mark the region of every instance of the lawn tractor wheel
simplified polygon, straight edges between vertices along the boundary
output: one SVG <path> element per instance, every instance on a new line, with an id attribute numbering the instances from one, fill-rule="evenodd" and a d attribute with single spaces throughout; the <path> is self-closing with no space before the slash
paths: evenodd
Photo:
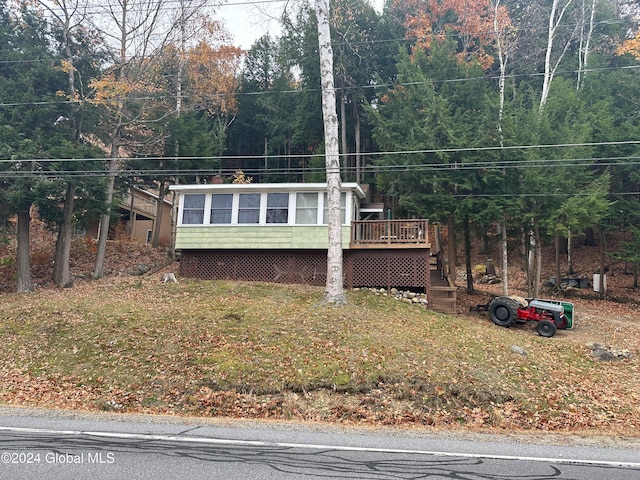
<path id="1" fill-rule="evenodd" d="M 509 327 L 516 321 L 518 307 L 516 302 L 512 299 L 507 297 L 496 297 L 491 303 L 489 310 L 491 320 L 497 325 L 504 327 Z"/>
<path id="2" fill-rule="evenodd" d="M 536 330 L 539 335 L 545 337 L 552 337 L 556 334 L 557 328 L 553 321 L 547 320 L 539 320 L 536 326 Z"/>

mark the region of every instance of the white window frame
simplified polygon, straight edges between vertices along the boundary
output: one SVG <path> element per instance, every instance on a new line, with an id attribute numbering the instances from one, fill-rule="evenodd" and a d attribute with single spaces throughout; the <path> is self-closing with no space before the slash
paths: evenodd
<path id="1" fill-rule="evenodd" d="M 178 212 L 179 226 L 187 227 L 210 226 L 220 227 L 231 226 L 294 226 L 299 227 L 322 226 L 327 225 L 324 221 L 325 191 L 318 191 L 292 190 L 284 191 L 275 190 L 266 192 L 185 192 L 180 198 Z M 288 204 L 288 218 L 286 223 L 266 223 L 267 209 L 267 199 L 269 193 L 287 193 L 289 197 Z M 316 224 L 296 224 L 297 193 L 311 193 L 316 194 L 318 199 L 317 203 Z M 259 223 L 238 223 L 239 205 L 240 194 L 251 194 L 254 193 L 260 195 Z M 183 224 L 184 204 L 185 195 L 204 194 L 205 198 L 203 224 Z M 232 194 L 231 223 L 211 224 L 211 208 L 213 195 Z M 346 196 L 344 206 L 345 216 L 343 226 L 349 226 L 354 213 L 358 207 L 354 205 L 355 197 L 350 191 L 345 191 Z"/>
<path id="2" fill-rule="evenodd" d="M 205 224 L 208 224 L 210 213 L 206 213 L 208 208 L 210 211 L 210 206 L 211 202 L 210 199 L 210 195 L 205 194 L 204 210 L 203 215 L 203 223 L 184 223 L 184 205 L 185 199 L 187 195 L 199 195 L 203 194 L 199 192 L 195 193 L 187 193 L 181 196 L 180 203 L 179 213 L 180 225 L 189 226 L 197 226 Z"/>
<path id="3" fill-rule="evenodd" d="M 300 226 L 310 226 L 317 225 L 321 224 L 322 219 L 319 212 L 323 211 L 319 208 L 320 200 L 320 192 L 297 191 L 292 193 L 293 200 L 292 201 L 294 213 L 292 219 L 290 214 L 290 220 L 293 225 Z M 314 223 L 297 223 L 297 194 L 315 194 L 316 198 L 316 217 Z"/>
<path id="4" fill-rule="evenodd" d="M 223 226 L 228 225 L 233 225 L 234 205 L 234 201 L 235 197 L 233 193 L 225 192 L 221 192 L 217 193 L 215 192 L 207 194 L 207 198 L 209 203 L 208 218 L 205 218 L 206 224 Z M 232 195 L 231 210 L 231 219 L 229 223 L 212 223 L 211 220 L 212 209 L 211 206 L 213 203 L 213 195 Z M 205 206 L 208 204 L 205 200 Z"/>
<path id="5" fill-rule="evenodd" d="M 341 225 L 345 226 L 350 224 L 351 212 L 350 204 L 351 196 L 350 192 L 343 191 L 341 194 L 341 213 L 344 207 L 344 220 L 341 219 Z M 321 192 L 320 197 L 319 203 L 323 203 L 321 207 L 319 205 L 319 220 L 321 225 L 328 225 L 328 220 L 326 224 L 324 221 L 325 206 L 324 203 L 327 196 L 327 192 Z M 343 193 L 345 196 L 344 206 L 342 203 L 342 197 Z M 327 218 L 328 216 L 328 207 L 327 209 Z"/>
<path id="6" fill-rule="evenodd" d="M 262 213 L 262 208 L 264 205 L 264 224 L 272 226 L 285 225 L 289 225 L 291 221 L 291 212 L 292 196 L 292 192 L 288 192 L 282 191 L 283 192 L 274 191 L 272 192 L 267 192 L 263 193 L 261 200 L 261 215 Z M 280 194 L 287 195 L 287 222 L 267 222 L 268 206 L 268 201 L 269 195 L 274 194 Z M 282 208 L 281 206 L 276 208 Z"/>
<path id="7" fill-rule="evenodd" d="M 265 223 L 266 215 L 266 198 L 265 193 L 259 192 L 234 192 L 234 212 L 232 212 L 232 225 L 235 217 L 235 225 L 245 225 L 249 226 L 262 225 Z M 258 212 L 258 222 L 244 223 L 239 223 L 239 211 L 240 195 L 257 195 L 259 199 Z"/>

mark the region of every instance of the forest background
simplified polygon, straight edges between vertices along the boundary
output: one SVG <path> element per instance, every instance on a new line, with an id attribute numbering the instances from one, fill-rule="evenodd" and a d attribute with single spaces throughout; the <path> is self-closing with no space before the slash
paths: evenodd
<path id="1" fill-rule="evenodd" d="M 380 14 L 365 0 L 335 0 L 330 5 L 343 180 L 362 182 L 399 218 L 426 218 L 464 236 L 467 290 L 473 290 L 470 238 L 496 235 L 502 239 L 504 265 L 511 247 L 527 249 L 529 291 L 536 296 L 541 270 L 541 245 L 555 243 L 557 253 L 567 254 L 570 275 L 572 239 L 579 235 L 587 242 L 605 244 L 606 234 L 623 231 L 625 241 L 615 257 L 632 265 L 640 264 L 640 176 L 638 172 L 640 75 L 640 39 L 636 36 L 640 7 L 635 1 L 599 0 L 450 0 L 389 0 Z M 69 254 L 73 229 L 100 217 L 102 224 L 93 277 L 102 277 L 111 205 L 130 186 L 155 189 L 162 199 L 171 183 L 203 183 L 216 173 L 230 179 L 239 169 L 256 182 L 325 181 L 318 36 L 315 13 L 309 2 L 292 2 L 281 18 L 281 37 L 263 36 L 246 52 L 233 45 L 216 15 L 216 4 L 205 0 L 133 0 L 99 3 L 70 0 L 0 1 L 0 222 L 3 243 L 17 233 L 17 292 L 32 291 L 29 257 L 29 230 L 33 211 L 57 233 L 53 279 L 57 285 L 70 285 Z M 449 251 L 455 265 L 455 241 Z M 607 269 L 603 254 L 599 269 Z"/>

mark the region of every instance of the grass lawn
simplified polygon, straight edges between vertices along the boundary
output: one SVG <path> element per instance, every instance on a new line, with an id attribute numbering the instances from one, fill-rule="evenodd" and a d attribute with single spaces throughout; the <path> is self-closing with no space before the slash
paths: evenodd
<path id="1" fill-rule="evenodd" d="M 572 331 L 561 331 L 551 339 L 540 337 L 530 328 L 503 329 L 482 318 L 442 315 L 368 291 L 350 291 L 346 308 L 321 305 L 322 289 L 313 287 L 181 280 L 179 284 L 161 284 L 154 278 L 114 277 L 100 281 L 82 283 L 72 289 L 42 290 L 28 296 L 0 295 L 0 401 L 6 404 L 126 412 L 169 413 L 179 415 L 223 416 L 397 425 L 411 424 L 482 429 L 514 429 L 609 433 L 636 435 L 640 422 L 640 396 L 638 352 L 630 359 L 607 363 L 593 359 L 585 346 L 569 340 Z M 525 348 L 526 356 L 509 351 L 512 344 Z"/>

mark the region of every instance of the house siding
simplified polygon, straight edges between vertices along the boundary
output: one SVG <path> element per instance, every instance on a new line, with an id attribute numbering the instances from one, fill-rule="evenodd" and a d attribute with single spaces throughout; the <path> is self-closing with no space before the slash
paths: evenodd
<path id="1" fill-rule="evenodd" d="M 327 227 L 320 225 L 305 226 L 301 225 L 291 226 L 284 225 L 270 226 L 237 226 L 182 226 L 177 228 L 176 235 L 176 249 L 186 250 L 233 249 L 278 249 L 282 250 L 297 249 L 328 249 L 328 238 Z M 349 248 L 351 233 L 351 226 L 342 226 L 342 241 L 344 250 Z"/>

